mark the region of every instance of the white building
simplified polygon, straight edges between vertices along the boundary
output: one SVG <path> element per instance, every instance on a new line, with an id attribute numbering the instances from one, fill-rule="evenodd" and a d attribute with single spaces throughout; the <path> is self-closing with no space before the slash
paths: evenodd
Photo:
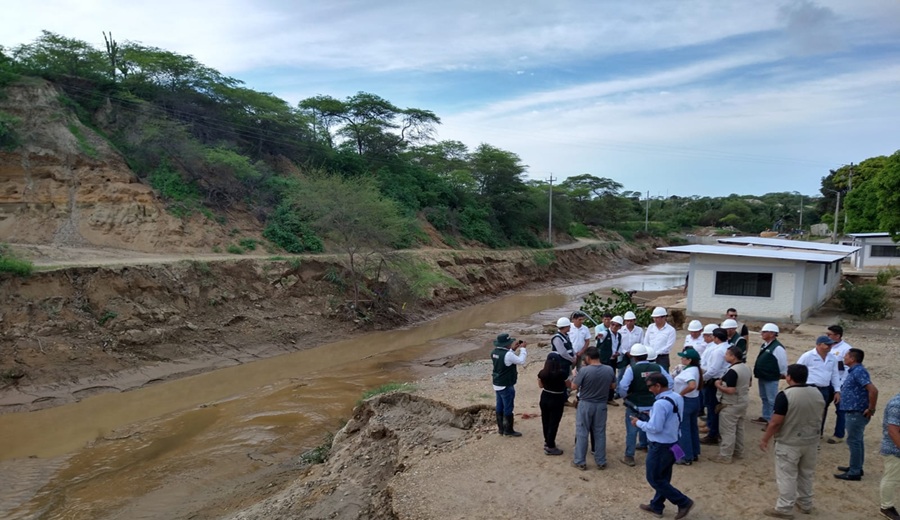
<path id="1" fill-rule="evenodd" d="M 852 237 L 854 246 L 858 247 L 859 251 L 854 255 L 852 260 L 855 268 L 860 269 L 875 267 L 876 268 L 886 266 L 900 266 L 900 244 L 893 241 L 889 233 L 885 232 L 879 233 L 862 233 L 848 234 Z"/>
<path id="2" fill-rule="evenodd" d="M 840 286 L 842 260 L 859 248 L 810 242 L 753 237 L 736 237 L 720 240 L 720 245 L 694 245 L 658 248 L 663 251 L 690 254 L 690 262 L 688 275 L 686 312 L 690 316 L 720 319 L 728 307 L 738 308 L 743 319 L 799 323 L 824 304 Z"/>

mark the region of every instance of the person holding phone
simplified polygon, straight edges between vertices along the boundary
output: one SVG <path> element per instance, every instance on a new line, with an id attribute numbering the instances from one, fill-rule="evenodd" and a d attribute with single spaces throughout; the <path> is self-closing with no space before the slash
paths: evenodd
<path id="1" fill-rule="evenodd" d="M 499 435 L 518 437 L 522 434 L 514 430 L 514 413 L 515 385 L 517 381 L 517 365 L 524 365 L 527 358 L 526 343 L 522 340 L 517 340 L 506 333 L 497 336 L 493 343 L 494 347 L 491 354 L 493 366 L 492 381 L 496 397 L 496 417 Z"/>

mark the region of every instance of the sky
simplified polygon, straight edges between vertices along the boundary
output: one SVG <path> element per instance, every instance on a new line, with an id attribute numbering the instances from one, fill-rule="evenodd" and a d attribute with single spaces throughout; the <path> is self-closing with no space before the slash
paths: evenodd
<path id="1" fill-rule="evenodd" d="M 473 149 L 483 142 L 516 153 L 527 166 L 527 179 L 560 179 L 586 173 L 615 180 L 627 190 L 658 196 L 715 196 L 791 191 L 813 196 L 831 169 L 900 150 L 900 0 L 454 0 L 187 0 L 123 1 L 101 0 L 0 0 L 0 45 L 8 48 L 33 41 L 43 29 L 103 46 L 102 31 L 112 32 L 116 41 L 135 41 L 191 56 L 256 90 L 272 93 L 292 103 L 320 94 L 343 98 L 362 91 L 374 93 L 399 106 L 433 110 L 442 120 L 436 139 L 461 141 Z"/>

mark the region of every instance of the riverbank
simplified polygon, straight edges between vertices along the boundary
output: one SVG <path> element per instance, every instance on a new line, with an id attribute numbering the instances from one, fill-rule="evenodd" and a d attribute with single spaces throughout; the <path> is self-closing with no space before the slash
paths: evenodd
<path id="1" fill-rule="evenodd" d="M 431 281 L 421 288 L 420 304 L 403 310 L 388 309 L 394 318 L 368 324 L 349 318 L 345 309 L 347 272 L 341 256 L 321 255 L 291 258 L 217 259 L 187 260 L 161 264 L 93 265 L 38 272 L 27 278 L 1 277 L 0 287 L 0 413 L 34 411 L 73 402 L 98 394 L 123 392 L 175 379 L 312 348 L 339 338 L 348 338 L 376 329 L 390 329 L 424 322 L 443 314 L 516 291 L 553 286 L 588 278 L 588 273 L 619 272 L 663 256 L 650 243 L 603 242 L 565 250 L 541 251 L 426 250 L 405 253 Z"/>
<path id="2" fill-rule="evenodd" d="M 566 409 L 557 443 L 566 452 L 561 458 L 543 455 L 536 375 L 548 351 L 546 347 L 529 348 L 530 363 L 520 372 L 516 403 L 516 428 L 524 434 L 520 439 L 497 436 L 493 418 L 494 397 L 490 385 L 489 346 L 484 347 L 479 358 L 415 383 L 414 389 L 373 398 L 356 409 L 353 417 L 334 439 L 331 457 L 279 493 L 231 517 L 239 520 L 305 518 L 417 519 L 576 518 L 600 516 L 610 519 L 629 519 L 645 516 L 637 506 L 648 501 L 652 493 L 644 478 L 643 454 L 638 454 L 638 467 L 629 467 L 618 461 L 624 451 L 624 408 L 610 406 L 607 434 L 608 469 L 599 472 L 589 459 L 587 472 L 571 465 L 574 431 L 574 410 Z M 766 453 L 758 449 L 761 427 L 747 422 L 745 457 L 725 466 L 706 460 L 716 450 L 704 445 L 700 463 L 689 467 L 676 466 L 673 482 L 697 502 L 689 519 L 762 518 L 762 510 L 772 506 L 777 495 L 774 479 L 773 448 Z M 798 358 L 830 324 L 842 323 L 847 341 L 867 352 L 866 364 L 879 391 L 879 410 L 900 388 L 896 361 L 900 342 L 900 318 L 873 322 L 855 321 L 828 306 L 780 339 L 786 346 L 790 363 Z M 866 430 L 866 475 L 860 483 L 833 479 L 836 466 L 848 463 L 847 444 L 821 444 L 815 482 L 815 518 L 846 520 L 872 518 L 877 515 L 879 481 L 882 469 L 879 453 L 882 414 L 880 409 Z M 484 331 L 480 339 L 487 342 L 493 334 L 506 330 L 536 346 L 547 342 L 544 326 L 574 305 L 537 314 L 521 323 L 507 324 Z M 753 390 L 747 420 L 758 415 L 761 404 Z M 826 422 L 826 432 L 833 430 L 833 411 Z M 753 331 L 750 345 L 760 345 L 759 335 Z"/>

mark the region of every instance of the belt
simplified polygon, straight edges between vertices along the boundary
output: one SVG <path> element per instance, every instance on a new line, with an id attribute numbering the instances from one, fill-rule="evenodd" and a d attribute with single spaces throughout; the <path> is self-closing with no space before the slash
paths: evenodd
<path id="1" fill-rule="evenodd" d="M 660 446 L 669 447 L 675 444 L 676 444 L 676 442 L 670 443 L 666 443 L 651 441 L 648 442 L 649 445 L 656 445 Z"/>
<path id="2" fill-rule="evenodd" d="M 563 391 L 552 391 L 545 389 L 543 389 L 543 392 L 546 392 L 550 394 L 561 395 L 565 394 L 565 392 Z"/>

